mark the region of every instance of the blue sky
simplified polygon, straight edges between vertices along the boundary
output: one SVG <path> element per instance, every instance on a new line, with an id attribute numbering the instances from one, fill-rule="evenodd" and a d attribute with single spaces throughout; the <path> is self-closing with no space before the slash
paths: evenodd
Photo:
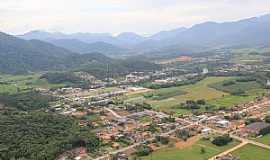
<path id="1" fill-rule="evenodd" d="M 114 34 L 131 31 L 141 34 L 151 34 L 163 30 L 168 30 L 184 26 L 189 27 L 195 24 L 207 21 L 215 21 L 219 22 L 239 20 L 239 19 L 262 15 L 270 12 L 270 0 L 0 0 L 0 30 L 6 32 L 14 34 L 18 34 L 33 30 L 59 31 L 68 33 L 77 32 L 108 32 Z"/>

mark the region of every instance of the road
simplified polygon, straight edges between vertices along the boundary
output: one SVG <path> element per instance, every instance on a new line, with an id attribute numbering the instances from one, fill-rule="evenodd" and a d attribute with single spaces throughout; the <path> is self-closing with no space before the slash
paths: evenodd
<path id="1" fill-rule="evenodd" d="M 220 157 L 228 154 L 242 147 L 247 144 L 249 143 L 247 142 L 243 142 L 238 145 L 232 148 L 230 148 L 230 149 L 223 152 L 217 155 L 216 155 L 213 157 L 207 160 L 214 160 L 217 158 L 215 157 Z"/>
<path id="2" fill-rule="evenodd" d="M 123 117 L 119 115 L 114 111 L 106 107 L 104 109 L 112 113 L 114 117 L 115 116 L 117 118 L 121 118 Z"/>

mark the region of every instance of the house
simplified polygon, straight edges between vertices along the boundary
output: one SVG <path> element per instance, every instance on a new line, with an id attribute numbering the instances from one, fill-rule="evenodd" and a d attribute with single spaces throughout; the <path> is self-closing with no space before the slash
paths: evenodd
<path id="1" fill-rule="evenodd" d="M 201 135 L 202 133 L 203 137 L 208 137 L 210 134 L 212 130 L 209 128 L 205 128 L 201 130 Z"/>
<path id="2" fill-rule="evenodd" d="M 225 128 L 229 127 L 230 123 L 229 121 L 225 120 L 221 120 L 216 122 L 216 126 L 221 128 Z"/>
<path id="3" fill-rule="evenodd" d="M 208 68 L 203 68 L 202 74 L 208 74 L 209 72 Z"/>

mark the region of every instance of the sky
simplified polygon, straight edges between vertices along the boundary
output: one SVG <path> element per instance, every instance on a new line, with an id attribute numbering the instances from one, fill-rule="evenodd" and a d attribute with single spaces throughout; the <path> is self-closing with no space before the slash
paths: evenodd
<path id="1" fill-rule="evenodd" d="M 21 34 L 33 30 L 43 30 L 53 32 L 59 32 L 72 33 L 76 32 L 107 33 L 118 34 L 122 32 L 135 32 L 139 34 L 146 35 L 152 34 L 164 30 L 174 29 L 180 27 L 189 27 L 193 25 L 207 21 L 214 21 L 219 22 L 240 20 L 240 19 L 252 17 L 270 13 L 270 0 L 0 0 L 0 31 L 6 32 L 12 34 Z"/>

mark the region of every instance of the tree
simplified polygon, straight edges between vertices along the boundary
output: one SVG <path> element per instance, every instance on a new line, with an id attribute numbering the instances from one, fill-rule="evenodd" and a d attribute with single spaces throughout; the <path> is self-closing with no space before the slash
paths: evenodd
<path id="1" fill-rule="evenodd" d="M 270 127 L 266 127 L 266 128 L 260 130 L 259 133 L 261 135 L 266 135 L 270 133 Z"/>
<path id="2" fill-rule="evenodd" d="M 245 122 L 246 125 L 248 125 L 252 123 L 258 122 L 262 122 L 263 121 L 259 118 L 248 118 Z"/>
<path id="3" fill-rule="evenodd" d="M 190 137 L 190 133 L 188 129 L 183 129 L 176 132 L 177 137 L 183 139 L 185 141 Z"/>
<path id="4" fill-rule="evenodd" d="M 139 156 L 147 156 L 148 155 L 153 151 L 149 146 L 145 145 L 140 145 L 137 149 L 136 154 Z"/>
<path id="5" fill-rule="evenodd" d="M 205 105 L 206 103 L 204 99 L 200 99 L 202 100 L 197 100 L 197 104 L 200 105 Z"/>
<path id="6" fill-rule="evenodd" d="M 265 122 L 268 123 L 270 123 L 270 115 L 267 115 L 265 118 Z"/>
<path id="7" fill-rule="evenodd" d="M 165 145 L 169 143 L 169 138 L 168 137 L 160 136 L 156 136 L 156 140 L 162 144 Z"/>
<path id="8" fill-rule="evenodd" d="M 215 137 L 215 139 L 211 142 L 214 144 L 218 146 L 222 146 L 226 145 L 232 141 L 233 139 L 228 135 L 223 135 L 221 136 Z"/>
<path id="9" fill-rule="evenodd" d="M 157 132 L 158 130 L 157 125 L 155 123 L 151 123 L 148 129 L 148 131 L 152 132 L 153 133 Z"/>
<path id="10" fill-rule="evenodd" d="M 203 147 L 201 147 L 200 152 L 201 150 L 201 154 L 205 154 L 206 152 L 205 148 Z"/>

